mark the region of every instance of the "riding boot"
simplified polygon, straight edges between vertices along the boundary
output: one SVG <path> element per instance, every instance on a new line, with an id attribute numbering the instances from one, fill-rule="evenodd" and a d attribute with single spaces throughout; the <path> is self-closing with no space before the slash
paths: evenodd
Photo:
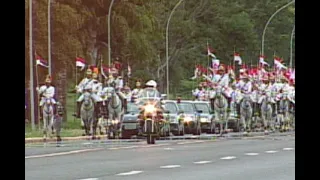
<path id="1" fill-rule="evenodd" d="M 240 103 L 238 104 L 236 104 L 237 117 L 240 118 Z"/>
<path id="2" fill-rule="evenodd" d="M 280 101 L 277 101 L 277 111 L 279 114 L 280 110 Z"/>
<path id="3" fill-rule="evenodd" d="M 230 112 L 231 112 L 231 104 L 232 98 L 227 97 L 228 104 L 228 108 L 227 111 Z"/>
<path id="4" fill-rule="evenodd" d="M 216 99 L 212 98 L 210 99 L 210 103 L 212 111 L 214 111 L 214 100 Z"/>
<path id="5" fill-rule="evenodd" d="M 77 111 L 76 114 L 76 118 L 80 118 L 81 106 L 81 102 L 77 102 L 77 109 L 76 107 Z"/>
<path id="6" fill-rule="evenodd" d="M 101 102 L 97 102 L 95 108 L 95 113 L 97 118 L 100 118 L 100 112 Z"/>
<path id="7" fill-rule="evenodd" d="M 41 106 L 39 106 L 39 119 L 43 119 L 43 107 Z"/>
<path id="8" fill-rule="evenodd" d="M 55 116 L 57 113 L 57 107 L 55 103 L 53 106 L 53 112 Z"/>
<path id="9" fill-rule="evenodd" d="M 124 111 L 125 112 L 127 112 L 127 99 L 124 99 L 123 103 Z"/>
<path id="10" fill-rule="evenodd" d="M 256 111 L 258 116 L 260 117 L 260 113 L 261 105 L 262 104 L 256 103 Z"/>

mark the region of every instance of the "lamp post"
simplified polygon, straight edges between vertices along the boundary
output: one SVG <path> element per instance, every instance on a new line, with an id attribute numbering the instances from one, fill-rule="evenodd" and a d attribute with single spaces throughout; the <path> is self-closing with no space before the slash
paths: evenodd
<path id="1" fill-rule="evenodd" d="M 29 0 L 29 57 L 30 75 L 30 82 L 29 86 L 30 90 L 30 106 L 31 122 L 32 130 L 35 130 L 35 123 L 34 98 L 34 85 L 33 68 L 33 48 L 32 44 L 33 46 L 32 38 L 33 40 L 32 34 L 33 36 L 32 29 L 33 29 L 32 26 L 32 0 Z"/>
<path id="2" fill-rule="evenodd" d="M 178 2 L 172 10 L 167 21 L 166 34 L 166 73 L 167 89 L 167 96 L 168 100 L 170 98 L 169 91 L 169 65 L 168 44 L 168 38 L 169 24 L 172 16 L 176 9 L 181 3 L 184 0 L 179 0 Z"/>
<path id="3" fill-rule="evenodd" d="M 293 38 L 295 31 L 295 25 L 292 30 L 290 44 L 290 68 L 292 68 L 292 62 L 293 56 L 292 58 L 293 54 Z"/>
<path id="4" fill-rule="evenodd" d="M 111 19 L 111 11 L 114 1 L 115 0 L 112 0 L 109 7 L 108 18 L 108 65 L 109 71 L 110 73 L 111 61 L 111 34 L 110 30 L 111 22 L 110 23 Z"/>
<path id="5" fill-rule="evenodd" d="M 48 69 L 50 77 L 51 77 L 52 73 L 52 69 L 51 56 L 51 0 L 48 0 L 48 64 L 49 68 Z"/>
<path id="6" fill-rule="evenodd" d="M 274 16 L 280 12 L 282 10 L 292 4 L 295 3 L 295 0 L 292 1 L 286 4 L 280 8 L 274 13 L 273 13 L 267 22 L 264 28 L 262 38 L 262 44 L 261 47 L 262 45 L 261 49 L 262 47 L 261 51 L 263 56 L 264 54 L 264 40 L 265 34 L 267 27 L 270 23 Z"/>

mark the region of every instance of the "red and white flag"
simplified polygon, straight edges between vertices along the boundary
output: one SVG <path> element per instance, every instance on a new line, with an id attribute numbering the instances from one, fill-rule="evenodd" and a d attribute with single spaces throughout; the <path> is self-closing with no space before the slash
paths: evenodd
<path id="1" fill-rule="evenodd" d="M 275 57 L 274 60 L 274 64 L 276 68 L 281 69 L 287 69 L 287 67 L 282 64 L 282 59 L 278 57 Z"/>
<path id="2" fill-rule="evenodd" d="M 36 54 L 35 57 L 36 55 L 36 65 L 39 65 L 46 68 L 49 68 L 48 63 L 48 62 L 43 59 L 43 58 Z"/>
<path id="3" fill-rule="evenodd" d="M 81 71 L 82 70 L 85 68 L 86 64 L 85 59 L 84 59 L 80 57 L 76 57 L 76 67 L 81 67 Z"/>
<path id="4" fill-rule="evenodd" d="M 207 50 L 207 55 L 212 57 L 212 58 L 216 59 L 216 56 L 212 53 L 213 51 L 208 45 Z"/>
<path id="5" fill-rule="evenodd" d="M 239 53 L 234 53 L 234 61 L 238 61 L 238 65 L 241 65 L 242 64 L 242 60 Z"/>
<path id="6" fill-rule="evenodd" d="M 260 64 L 269 66 L 269 64 L 268 63 L 264 61 L 265 57 L 266 56 L 261 55 L 260 54 L 259 61 Z"/>

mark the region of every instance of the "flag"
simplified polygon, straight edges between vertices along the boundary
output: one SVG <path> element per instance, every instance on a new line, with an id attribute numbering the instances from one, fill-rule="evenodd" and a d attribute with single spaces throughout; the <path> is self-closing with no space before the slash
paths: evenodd
<path id="1" fill-rule="evenodd" d="M 76 67 L 81 67 L 81 71 L 82 70 L 85 68 L 86 62 L 85 64 L 85 59 L 84 59 L 80 57 L 76 57 Z"/>
<path id="2" fill-rule="evenodd" d="M 128 65 L 128 76 L 130 79 L 131 75 L 131 68 L 129 64 Z"/>
<path id="3" fill-rule="evenodd" d="M 274 64 L 276 68 L 281 69 L 287 69 L 287 67 L 282 64 L 282 60 L 283 61 L 281 58 L 277 57 L 275 57 L 274 60 Z"/>
<path id="4" fill-rule="evenodd" d="M 39 65 L 46 68 L 49 68 L 47 61 L 46 61 L 41 57 L 35 53 L 36 61 L 36 65 Z"/>
<path id="5" fill-rule="evenodd" d="M 234 61 L 238 61 L 238 64 L 241 65 L 242 64 L 242 60 L 239 53 L 234 53 Z"/>
<path id="6" fill-rule="evenodd" d="M 198 78 L 198 76 L 199 72 L 200 72 L 198 67 L 196 66 L 195 70 L 194 71 L 194 76 L 190 78 L 193 80 L 197 78 Z"/>
<path id="7" fill-rule="evenodd" d="M 265 57 L 266 56 L 261 55 L 260 54 L 259 61 L 260 64 L 269 66 L 269 64 L 268 63 L 264 61 Z"/>
<path id="8" fill-rule="evenodd" d="M 216 57 L 212 52 L 213 50 L 209 47 L 207 47 L 207 52 L 208 54 L 207 55 L 212 57 L 212 58 L 216 59 Z"/>
<path id="9" fill-rule="evenodd" d="M 290 75 L 289 79 L 291 80 L 295 80 L 295 69 L 293 69 Z"/>

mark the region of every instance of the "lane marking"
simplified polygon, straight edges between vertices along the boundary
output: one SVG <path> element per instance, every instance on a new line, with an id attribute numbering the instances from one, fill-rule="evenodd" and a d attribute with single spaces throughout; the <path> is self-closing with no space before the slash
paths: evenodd
<path id="1" fill-rule="evenodd" d="M 98 178 L 87 178 L 85 179 L 77 179 L 80 180 L 98 180 Z"/>
<path id="2" fill-rule="evenodd" d="M 173 148 L 164 148 L 164 150 L 173 150 Z"/>
<path id="3" fill-rule="evenodd" d="M 245 153 L 245 155 L 251 156 L 255 156 L 260 154 L 258 153 Z"/>
<path id="4" fill-rule="evenodd" d="M 289 151 L 295 149 L 293 148 L 283 148 L 284 151 Z"/>
<path id="5" fill-rule="evenodd" d="M 205 164 L 213 162 L 211 161 L 200 161 L 196 162 L 192 162 L 195 164 Z"/>
<path id="6" fill-rule="evenodd" d="M 160 166 L 160 168 L 166 169 L 173 168 L 177 168 L 182 166 L 179 165 L 168 165 L 164 166 Z"/>
<path id="7" fill-rule="evenodd" d="M 116 150 L 120 148 L 118 148 L 107 148 L 110 150 Z"/>
<path id="8" fill-rule="evenodd" d="M 57 156 L 66 155 L 75 154 L 87 152 L 90 152 L 102 150 L 104 148 L 97 148 L 93 149 L 90 149 L 78 150 L 63 152 L 57 153 L 45 154 L 39 155 L 25 156 L 25 159 L 38 158 L 48 157 Z"/>
<path id="9" fill-rule="evenodd" d="M 90 142 L 86 142 L 81 144 L 85 145 L 89 145 L 94 144 Z"/>
<path id="10" fill-rule="evenodd" d="M 132 175 L 141 173 L 144 171 L 132 171 L 128 172 L 116 174 L 117 176 L 121 176 Z"/>
<path id="11" fill-rule="evenodd" d="M 141 147 L 146 148 L 153 147 L 157 147 L 162 146 L 171 145 L 167 143 L 168 144 L 160 144 L 152 145 L 138 146 Z"/>
<path id="12" fill-rule="evenodd" d="M 279 151 L 269 150 L 271 151 L 264 151 L 267 153 L 275 153 Z"/>
<path id="13" fill-rule="evenodd" d="M 188 144 L 197 143 L 201 143 L 206 141 L 190 141 L 192 142 L 188 141 L 184 141 L 186 142 L 181 142 L 176 144 L 181 145 Z"/>
<path id="14" fill-rule="evenodd" d="M 229 160 L 237 158 L 234 156 L 228 156 L 220 158 L 222 160 Z"/>

